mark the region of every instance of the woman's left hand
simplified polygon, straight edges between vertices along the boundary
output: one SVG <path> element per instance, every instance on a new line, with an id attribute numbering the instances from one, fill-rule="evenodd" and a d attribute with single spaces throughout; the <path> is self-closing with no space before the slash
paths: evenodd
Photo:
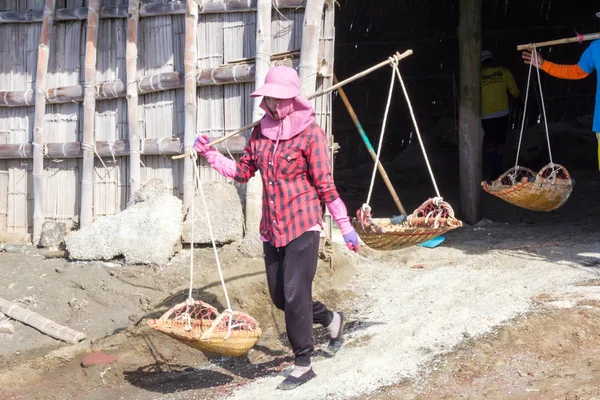
<path id="1" fill-rule="evenodd" d="M 348 248 L 356 253 L 358 253 L 359 249 L 359 240 L 358 235 L 355 230 L 352 230 L 352 231 L 342 236 Z"/>

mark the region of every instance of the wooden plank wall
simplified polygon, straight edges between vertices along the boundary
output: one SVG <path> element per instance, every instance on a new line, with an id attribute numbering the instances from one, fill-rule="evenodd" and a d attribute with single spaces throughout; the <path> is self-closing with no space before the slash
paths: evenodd
<path id="1" fill-rule="evenodd" d="M 182 86 L 139 95 L 137 109 L 137 126 L 141 140 L 141 182 L 154 178 L 163 179 L 177 197 L 183 197 L 183 162 L 163 154 L 153 155 L 144 154 L 144 146 L 151 144 L 156 148 L 175 139 L 182 143 L 184 138 L 184 90 Z M 255 11 L 199 14 L 197 38 L 197 68 L 214 68 L 234 60 L 255 57 L 256 18 Z M 137 43 L 137 79 L 166 72 L 184 71 L 185 13 L 139 18 Z M 198 86 L 197 91 L 197 133 L 212 136 L 222 136 L 252 122 L 252 102 L 248 96 L 254 89 L 253 81 L 224 85 Z M 0 23 L 0 91 L 25 91 L 34 90 L 41 22 L 28 23 Z M 49 60 L 45 83 L 46 89 L 81 85 L 83 89 L 86 49 L 86 20 L 57 20 L 50 29 Z M 43 206 L 44 220 L 63 221 L 70 226 L 77 224 L 81 209 L 82 158 L 50 157 L 43 158 L 43 169 L 46 181 Z M 5 183 L 0 182 L 0 192 L 6 187 L 6 222 L 2 223 L 0 210 L 0 231 L 33 233 L 32 159 L 24 157 L 20 159 L 0 159 L 0 175 L 7 178 Z M 104 150 L 102 157 L 95 153 L 93 168 L 93 219 L 118 213 L 126 207 L 130 191 L 129 156 L 108 156 Z M 127 18 L 100 18 L 98 28 L 95 82 L 115 81 L 128 82 L 126 63 Z M 83 101 L 54 104 L 49 101 L 45 106 L 44 143 L 82 142 L 84 134 L 84 114 Z M 127 97 L 95 100 L 94 121 L 94 140 L 110 143 L 128 140 L 128 126 Z M 25 154 L 25 145 L 33 141 L 34 106 L 32 102 L 26 106 L 0 107 L 0 143 L 18 146 L 19 154 Z M 274 9 L 272 16 L 272 54 L 299 49 L 302 41 L 302 25 L 305 11 L 301 8 Z M 321 50 L 333 71 L 333 8 L 328 8 L 323 19 Z M 331 135 L 331 95 L 316 100 L 317 120 Z M 0 11 L 43 10 L 44 0 L 6 0 Z M 201 179 L 226 181 L 201 160 Z M 56 0 L 56 9 L 84 7 L 88 3 L 83 0 Z M 100 0 L 100 7 L 113 6 L 128 7 L 128 0 Z M 331 86 L 331 76 L 317 79 L 317 90 Z M 239 157 L 239 150 L 230 153 L 233 158 Z"/>

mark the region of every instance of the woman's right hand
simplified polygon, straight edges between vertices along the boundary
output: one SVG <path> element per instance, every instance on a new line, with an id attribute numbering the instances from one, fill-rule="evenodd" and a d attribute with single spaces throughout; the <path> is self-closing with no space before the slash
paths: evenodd
<path id="1" fill-rule="evenodd" d="M 209 145 L 210 140 L 208 136 L 204 135 L 199 135 L 195 140 L 194 144 L 194 148 L 198 154 L 205 156 L 204 155 L 211 150 L 215 150 Z"/>
<path id="2" fill-rule="evenodd" d="M 540 68 L 544 62 L 544 59 L 542 55 L 537 51 L 533 52 L 530 50 L 524 50 L 522 54 L 522 58 L 523 58 L 525 63 L 528 64 L 532 65 L 538 68 Z"/>

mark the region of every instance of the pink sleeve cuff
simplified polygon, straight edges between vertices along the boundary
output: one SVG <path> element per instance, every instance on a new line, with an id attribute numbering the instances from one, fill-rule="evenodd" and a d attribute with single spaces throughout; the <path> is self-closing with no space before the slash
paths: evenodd
<path id="1" fill-rule="evenodd" d="M 336 222 L 340 228 L 342 235 L 346 234 L 353 231 L 354 229 L 347 214 L 347 210 L 345 205 L 339 196 L 338 198 L 331 202 L 326 204 L 333 218 Z"/>
<path id="2" fill-rule="evenodd" d="M 236 162 L 231 159 L 226 157 L 216 150 L 212 151 L 207 151 L 204 155 L 210 166 L 218 172 L 223 176 L 227 178 L 233 179 L 236 174 Z"/>

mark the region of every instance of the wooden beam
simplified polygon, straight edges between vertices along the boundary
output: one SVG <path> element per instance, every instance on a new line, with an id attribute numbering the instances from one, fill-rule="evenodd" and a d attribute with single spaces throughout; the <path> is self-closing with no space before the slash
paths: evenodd
<path id="1" fill-rule="evenodd" d="M 191 151 L 196 137 L 197 121 L 197 87 L 194 76 L 197 70 L 197 40 L 198 18 L 198 4 L 193 0 L 186 0 L 185 42 L 184 49 L 184 107 L 185 111 L 184 122 L 184 152 Z M 183 183 L 183 208 L 185 212 L 194 200 L 195 185 L 194 178 L 194 160 L 187 156 L 184 160 Z"/>
<path id="2" fill-rule="evenodd" d="M 100 0 L 89 0 L 88 5 L 88 12 L 86 34 L 86 45 L 84 67 L 84 94 L 83 139 L 82 143 L 83 153 L 81 193 L 80 227 L 83 228 L 89 225 L 93 222 L 93 200 L 94 178 L 94 167 L 95 157 L 94 153 L 95 133 L 95 113 L 96 107 L 95 88 L 97 44 L 97 39 L 99 19 L 99 4 Z"/>
<path id="3" fill-rule="evenodd" d="M 52 337 L 66 342 L 72 344 L 76 344 L 87 337 L 85 334 L 71 329 L 65 326 L 60 325 L 34 312 L 20 306 L 3 298 L 0 298 L 0 312 L 1 312 L 9 317 L 28 325 Z"/>
<path id="4" fill-rule="evenodd" d="M 42 226 L 44 221 L 45 187 L 45 177 L 43 165 L 43 154 L 45 111 L 46 106 L 45 83 L 49 57 L 49 45 L 52 32 L 53 21 L 53 17 L 55 6 L 55 0 L 46 0 L 45 5 L 38 50 L 36 80 L 34 84 L 35 90 L 35 106 L 33 132 L 33 195 L 33 243 L 37 244 L 41 235 Z"/>
<path id="5" fill-rule="evenodd" d="M 128 139 L 130 144 L 129 175 L 129 197 L 141 187 L 141 168 L 140 145 L 140 136 L 138 130 L 138 102 L 137 61 L 138 53 L 137 46 L 139 11 L 139 0 L 129 0 L 127 31 L 126 56 L 127 101 L 128 113 Z M 177 84 L 179 81 L 179 77 L 177 77 Z"/>
<path id="6" fill-rule="evenodd" d="M 256 10 L 257 0 L 198 0 L 197 3 L 200 7 L 200 13 L 204 14 L 213 13 L 246 12 L 252 12 Z M 147 3 L 142 5 L 139 14 L 140 17 L 150 17 L 174 15 L 181 15 L 185 14 L 185 4 L 181 1 L 168 1 L 164 0 L 160 3 Z M 0 24 L 7 23 L 23 23 L 42 22 L 43 18 L 43 10 L 28 10 L 26 11 L 10 11 L 0 12 Z M 54 18 L 55 21 L 66 21 L 83 20 L 87 19 L 88 11 L 87 7 L 71 8 L 64 8 L 56 10 Z M 100 18 L 128 18 L 128 6 L 105 6 L 100 9 Z M 305 0 L 275 0 L 277 9 L 296 8 L 300 8 L 304 6 Z"/>
<path id="7" fill-rule="evenodd" d="M 183 142 L 178 138 L 163 138 L 159 139 L 145 139 L 141 141 L 141 145 L 140 154 L 147 155 L 163 155 L 167 156 L 180 155 L 183 149 Z M 44 157 L 51 159 L 60 159 L 81 158 L 83 155 L 82 147 L 80 142 L 67 142 L 63 143 L 46 143 L 45 148 Z M 123 140 L 117 140 L 113 141 L 99 141 L 95 142 L 96 155 L 100 157 L 125 157 L 130 156 L 130 147 L 128 142 Z M 23 143 L 19 144 L 0 144 L 0 160 L 13 159 L 31 159 L 33 156 L 33 146 L 29 143 Z M 239 136 L 214 146 L 216 149 L 223 153 L 228 151 L 234 154 L 241 154 L 246 144 L 246 138 Z M 217 141 L 221 136 L 210 138 L 211 142 Z"/>
<path id="8" fill-rule="evenodd" d="M 198 69 L 196 73 L 196 82 L 198 86 L 206 86 L 254 82 L 255 64 L 239 64 L 229 65 L 208 69 Z M 176 89 L 184 87 L 184 74 L 176 71 L 148 75 L 140 78 L 138 84 L 133 86 L 137 91 L 138 95 Z M 56 104 L 79 102 L 83 101 L 84 95 L 84 88 L 79 85 L 46 89 L 45 95 L 47 103 Z M 113 80 L 109 81 L 99 82 L 95 85 L 95 96 L 97 100 L 115 99 L 126 96 L 127 90 L 126 85 L 120 80 Z M 0 107 L 20 107 L 31 106 L 34 102 L 34 94 L 32 89 L 25 91 L 0 91 Z M 295 68 L 298 64 L 298 58 L 286 59 L 277 61 L 278 65 L 287 65 Z M 293 57 L 298 56 L 294 53 Z"/>

